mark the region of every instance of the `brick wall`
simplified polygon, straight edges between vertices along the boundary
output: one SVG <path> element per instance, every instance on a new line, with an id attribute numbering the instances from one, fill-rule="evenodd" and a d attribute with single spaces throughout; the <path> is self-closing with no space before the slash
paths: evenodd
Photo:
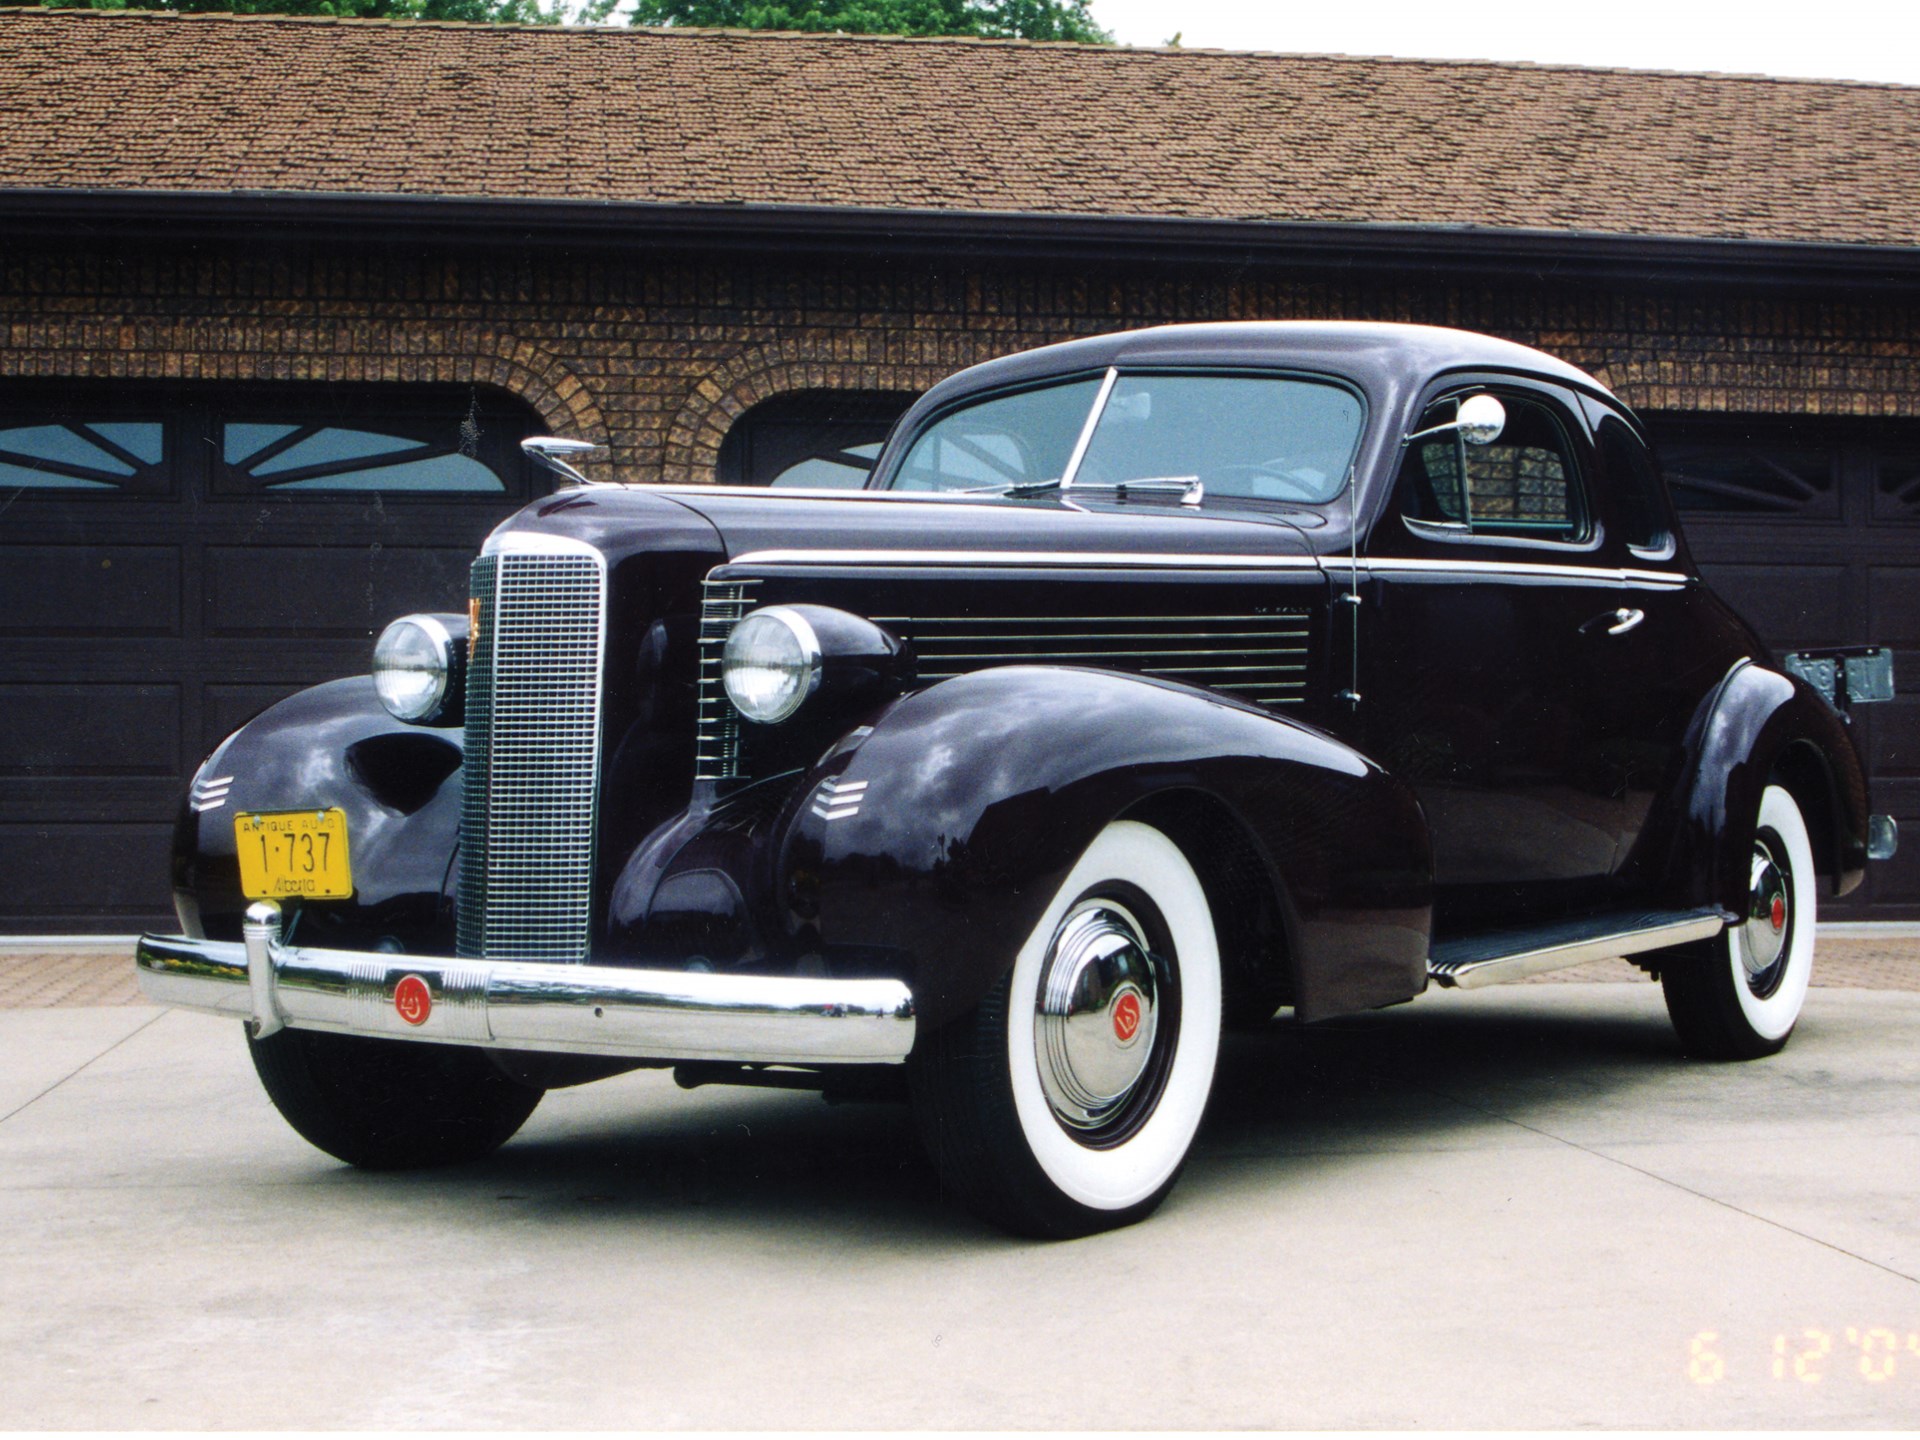
<path id="1" fill-rule="evenodd" d="M 1331 283 L 1264 272 L 1181 277 L 1176 265 L 1028 266 L 584 258 L 548 251 L 448 256 L 402 251 L 246 247 L 51 248 L 16 244 L 0 251 L 0 377 L 84 376 L 238 380 L 447 381 L 496 385 L 529 401 L 557 431 L 608 441 L 621 471 L 631 479 L 706 479 L 732 420 L 761 399 L 795 388 L 921 389 L 965 363 L 1075 335 L 1179 320 L 1335 317 L 1456 324 L 1532 343 L 1588 368 L 1645 410 L 1920 416 L 1920 306 L 1847 304 L 1556 286 L 1521 276 L 1500 287 L 1360 279 Z"/>

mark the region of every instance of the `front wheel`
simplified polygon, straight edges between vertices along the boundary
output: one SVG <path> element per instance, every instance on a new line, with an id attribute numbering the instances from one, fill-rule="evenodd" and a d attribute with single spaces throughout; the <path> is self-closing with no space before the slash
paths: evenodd
<path id="1" fill-rule="evenodd" d="M 1798 1018 L 1810 983 L 1815 941 L 1817 879 L 1806 826 L 1797 803 L 1785 788 L 1770 785 L 1763 793 L 1749 871 L 1749 891 L 1744 920 L 1710 941 L 1686 948 L 1660 969 L 1667 1009 L 1686 1051 L 1701 1058 L 1739 1060 L 1774 1054 L 1786 1044 Z"/>
<path id="2" fill-rule="evenodd" d="M 1211 913 L 1201 883 L 1180 849 L 1161 831 L 1124 819 L 1106 826 L 1073 868 L 1000 984 L 968 1015 L 928 1037 L 911 1070 L 915 1120 L 944 1182 L 971 1210 L 1017 1234 L 1064 1239 L 1125 1225 L 1151 1214 L 1172 1187 L 1195 1138 L 1211 1090 L 1221 1027 L 1220 965 Z"/>
<path id="3" fill-rule="evenodd" d="M 269 1098 L 295 1131 L 317 1148 L 354 1166 L 379 1170 L 418 1168 L 472 1161 L 490 1153 L 514 1135 L 545 1093 L 507 1078 L 479 1049 L 284 1029 L 263 1040 L 247 1039 L 253 1062 Z"/>

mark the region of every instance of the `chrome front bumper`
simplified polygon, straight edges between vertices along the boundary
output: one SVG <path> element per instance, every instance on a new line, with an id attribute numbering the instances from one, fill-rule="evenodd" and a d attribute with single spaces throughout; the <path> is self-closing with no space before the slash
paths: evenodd
<path id="1" fill-rule="evenodd" d="M 740 976 L 563 964 L 460 959 L 304 948 L 283 945 L 279 907 L 264 903 L 249 908 L 241 942 L 143 935 L 135 951 L 142 990 L 156 1002 L 246 1019 L 254 1035 L 264 1038 L 285 1026 L 357 1035 L 544 1052 L 661 1060 L 711 1060 L 809 1065 L 903 1063 L 913 1044 L 916 1026 L 911 992 L 899 981 Z"/>

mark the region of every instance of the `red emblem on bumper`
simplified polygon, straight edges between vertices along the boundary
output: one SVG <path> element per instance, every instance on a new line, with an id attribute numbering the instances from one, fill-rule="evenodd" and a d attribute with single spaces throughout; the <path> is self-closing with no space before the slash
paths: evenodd
<path id="1" fill-rule="evenodd" d="M 433 1000 L 430 988 L 425 980 L 417 975 L 407 975 L 397 983 L 394 993 L 394 1007 L 401 1018 L 410 1025 L 419 1026 L 426 1022 L 432 1012 Z"/>
<path id="2" fill-rule="evenodd" d="M 1114 1005 L 1112 1012 L 1112 1025 L 1117 1039 L 1124 1044 L 1131 1041 L 1138 1032 L 1142 1016 L 1141 1003 L 1137 994 L 1130 991 L 1121 995 Z"/>

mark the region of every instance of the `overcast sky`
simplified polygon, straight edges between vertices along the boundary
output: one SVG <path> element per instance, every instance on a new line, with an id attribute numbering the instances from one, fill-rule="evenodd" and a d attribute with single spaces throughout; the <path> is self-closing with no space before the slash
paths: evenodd
<path id="1" fill-rule="evenodd" d="M 1092 0 L 1092 14 L 1123 43 L 1157 46 L 1179 31 L 1183 46 L 1425 58 L 1507 60 L 1832 78 L 1920 85 L 1920 5 L 1849 0 L 1803 0 L 1792 6 L 1764 0 L 1739 5 L 1692 0 L 1452 0 L 1108 0 Z"/>

